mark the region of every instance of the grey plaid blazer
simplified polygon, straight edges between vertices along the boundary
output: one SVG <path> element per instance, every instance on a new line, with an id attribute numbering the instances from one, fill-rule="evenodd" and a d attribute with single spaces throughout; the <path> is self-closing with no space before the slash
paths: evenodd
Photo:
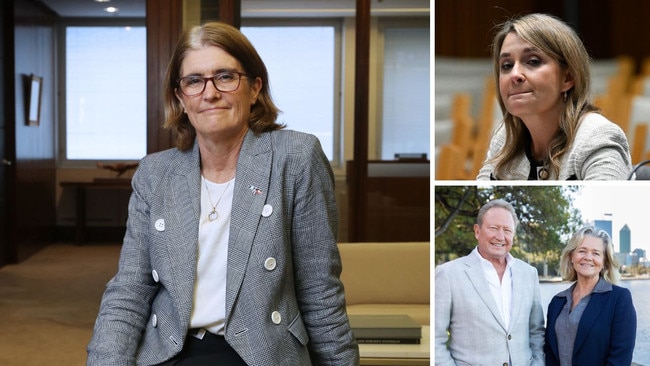
<path id="1" fill-rule="evenodd" d="M 249 365 L 357 365 L 359 361 L 358 349 L 350 329 L 346 313 L 343 287 L 340 281 L 341 263 L 336 243 L 338 220 L 331 167 L 316 138 L 308 134 L 282 130 L 256 136 L 249 130 L 242 147 L 236 173 L 228 253 L 225 338 Z M 129 204 L 129 217 L 117 274 L 108 283 L 88 348 L 87 365 L 153 365 L 169 359 L 181 351 L 187 332 L 191 313 L 197 258 L 198 225 L 200 212 L 200 160 L 197 142 L 192 150 L 183 153 L 175 148 L 144 157 L 133 177 L 133 192 Z M 264 263 L 269 258 L 275 258 L 276 266 L 269 270 Z"/>

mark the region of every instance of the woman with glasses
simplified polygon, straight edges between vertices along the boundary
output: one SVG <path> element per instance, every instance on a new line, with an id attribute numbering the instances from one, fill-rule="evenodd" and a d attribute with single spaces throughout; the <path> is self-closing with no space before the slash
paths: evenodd
<path id="1" fill-rule="evenodd" d="M 236 28 L 213 21 L 183 34 L 166 71 L 164 92 L 165 126 L 175 132 L 176 148 L 145 156 L 134 175 L 126 233 L 117 274 L 107 285 L 88 351 L 88 364 L 191 365 L 358 365 L 358 350 L 346 316 L 343 286 L 340 280 L 341 263 L 337 247 L 338 220 L 331 167 L 315 136 L 288 130 L 276 122 L 278 111 L 271 98 L 266 67 L 253 46 Z"/>
<path id="2" fill-rule="evenodd" d="M 615 285 L 619 278 L 618 265 L 611 240 L 607 232 L 586 225 L 574 234 L 561 254 L 560 268 L 564 281 L 575 281 L 569 288 L 557 294 L 548 305 L 546 334 L 544 346 L 546 365 L 560 366 L 583 365 L 631 365 L 636 335 L 636 314 L 630 291 L 626 288 Z"/>

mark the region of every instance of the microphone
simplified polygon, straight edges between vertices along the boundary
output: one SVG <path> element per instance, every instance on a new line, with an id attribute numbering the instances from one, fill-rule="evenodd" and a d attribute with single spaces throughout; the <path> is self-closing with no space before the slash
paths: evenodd
<path id="1" fill-rule="evenodd" d="M 628 180 L 649 180 L 650 178 L 650 172 L 644 172 L 644 174 L 640 174 L 640 175 L 635 177 L 636 172 L 642 167 L 650 163 L 650 160 L 645 160 L 641 162 L 637 164 L 636 164 L 634 168 L 628 177 Z M 634 177 L 636 179 L 631 179 Z"/>

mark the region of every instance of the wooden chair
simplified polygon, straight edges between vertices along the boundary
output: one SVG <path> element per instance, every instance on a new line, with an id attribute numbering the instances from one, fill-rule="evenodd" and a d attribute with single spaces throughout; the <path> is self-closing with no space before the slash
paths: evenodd
<path id="1" fill-rule="evenodd" d="M 643 58 L 641 62 L 639 75 L 644 76 L 650 75 L 650 56 L 647 56 Z"/>
<path id="2" fill-rule="evenodd" d="M 465 116 L 470 116 L 471 118 L 472 112 L 472 96 L 468 93 L 455 93 L 452 102 L 452 107 L 451 115 L 452 119 Z"/>
<path id="3" fill-rule="evenodd" d="M 453 122 L 451 142 L 442 146 L 436 164 L 436 179 L 449 180 L 454 180 L 465 179 L 465 167 L 471 148 L 472 143 L 473 119 L 471 116 L 471 96 L 466 93 L 459 93 L 455 95 L 452 105 L 452 124 Z"/>
<path id="4" fill-rule="evenodd" d="M 453 180 L 457 179 L 457 172 L 462 160 L 461 155 L 460 148 L 450 143 L 442 146 L 436 162 L 436 171 L 435 180 Z"/>
<path id="5" fill-rule="evenodd" d="M 490 139 L 495 126 L 501 118 L 501 112 L 497 101 L 495 81 L 494 78 L 487 78 L 485 85 L 481 113 L 479 116 L 473 139 L 472 149 L 470 159 L 469 168 L 466 172 L 466 179 L 475 179 L 485 159 L 489 146 Z"/>
<path id="6" fill-rule="evenodd" d="M 635 72 L 636 64 L 635 60 L 632 56 L 626 55 L 621 55 L 616 57 L 617 62 L 619 66 L 618 70 L 618 74 L 622 76 L 629 78 L 633 76 Z"/>
<path id="7" fill-rule="evenodd" d="M 629 98 L 628 106 L 629 114 L 625 131 L 630 145 L 632 162 L 634 164 L 639 162 L 647 155 L 646 150 L 650 145 L 650 137 L 648 134 L 648 124 L 650 124 L 650 96 L 643 96 L 637 95 Z"/>
<path id="8" fill-rule="evenodd" d="M 596 97 L 605 94 L 610 94 L 613 92 L 627 92 L 628 90 L 630 81 L 634 74 L 635 66 L 635 62 L 632 57 L 623 55 L 612 59 L 596 60 L 591 63 L 591 76 L 592 92 Z M 615 79 L 618 84 L 616 87 L 621 87 L 619 91 L 612 90 L 611 80 Z"/>
<path id="9" fill-rule="evenodd" d="M 633 78 L 635 63 L 634 59 L 628 56 L 620 56 L 613 60 L 597 61 L 592 65 L 592 89 L 594 89 L 593 84 L 597 84 L 599 80 L 606 80 L 606 88 L 601 92 L 594 93 L 594 103 L 601 109 L 603 114 L 608 118 L 621 126 L 627 132 L 627 123 L 629 115 L 629 110 L 628 110 L 630 90 L 632 90 Z"/>
<path id="10" fill-rule="evenodd" d="M 648 123 L 642 123 L 635 126 L 633 136 L 633 140 L 629 142 L 630 144 L 630 152 L 632 164 L 636 164 L 647 158 L 646 147 L 646 136 L 648 136 Z"/>
<path id="11" fill-rule="evenodd" d="M 630 88 L 630 93 L 633 95 L 639 95 L 650 96 L 650 74 L 640 74 L 633 77 Z M 650 68 L 650 65 L 646 66 Z"/>

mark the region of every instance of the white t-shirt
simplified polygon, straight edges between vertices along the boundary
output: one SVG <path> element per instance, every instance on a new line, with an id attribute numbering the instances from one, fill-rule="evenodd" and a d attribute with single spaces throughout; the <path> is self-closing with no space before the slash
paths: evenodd
<path id="1" fill-rule="evenodd" d="M 201 198 L 201 209 L 199 227 L 197 273 L 194 289 L 193 306 L 190 322 L 190 328 L 204 328 L 214 334 L 224 334 L 227 261 L 229 232 L 234 188 L 234 178 L 228 182 L 219 184 L 208 181 L 202 177 Z M 218 217 L 212 221 L 208 218 L 215 204 Z M 209 194 L 205 190 L 209 188 Z"/>

